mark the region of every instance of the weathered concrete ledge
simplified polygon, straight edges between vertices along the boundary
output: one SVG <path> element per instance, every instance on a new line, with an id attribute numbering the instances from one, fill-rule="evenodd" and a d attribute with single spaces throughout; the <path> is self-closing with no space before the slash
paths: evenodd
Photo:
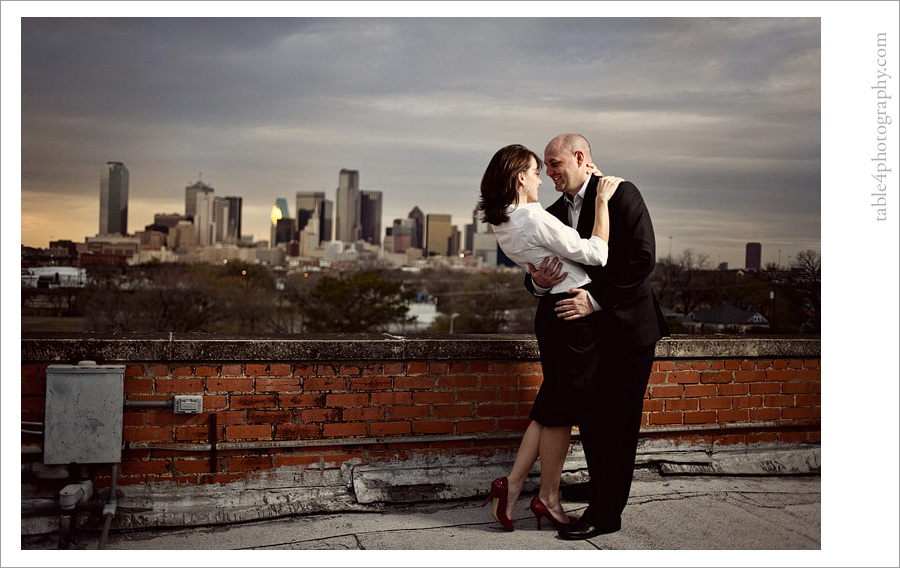
<path id="1" fill-rule="evenodd" d="M 202 334 L 95 334 L 27 333 L 21 339 L 21 362 L 58 362 L 73 363 L 87 359 L 103 363 L 128 362 L 219 361 L 268 362 L 314 360 L 373 361 L 490 359 L 499 360 L 539 360 L 538 344 L 533 335 L 477 335 L 405 336 L 386 334 L 348 334 L 269 336 L 237 336 Z M 656 346 L 656 357 L 660 359 L 770 357 L 816 358 L 821 356 L 821 342 L 818 336 L 803 337 L 705 336 L 680 335 L 661 340 Z"/>
<path id="2" fill-rule="evenodd" d="M 344 464 L 340 469 L 324 470 L 290 467 L 256 473 L 245 480 L 227 485 L 177 485 L 173 482 L 151 485 L 135 485 L 119 489 L 118 510 L 114 525 L 115 529 L 143 529 L 152 527 L 213 525 L 260 520 L 298 514 L 349 511 L 382 511 L 387 505 L 471 498 L 484 495 L 489 480 L 508 474 L 511 464 L 509 456 L 457 456 L 453 458 L 434 456 L 414 458 L 408 461 L 367 465 Z M 778 444 L 763 444 L 740 448 L 720 448 L 709 445 L 685 446 L 662 440 L 644 440 L 639 447 L 636 463 L 639 468 L 657 469 L 666 476 L 769 475 L 819 475 L 821 458 L 819 444 L 800 444 L 789 447 Z M 588 480 L 587 465 L 579 442 L 566 460 L 562 478 L 563 486 Z M 56 530 L 56 516 L 37 517 L 30 515 L 23 522 L 23 534 L 51 533 Z M 539 464 L 535 464 L 524 487 L 525 492 L 536 491 L 539 486 Z M 46 501 L 23 502 L 23 510 L 53 504 Z"/>

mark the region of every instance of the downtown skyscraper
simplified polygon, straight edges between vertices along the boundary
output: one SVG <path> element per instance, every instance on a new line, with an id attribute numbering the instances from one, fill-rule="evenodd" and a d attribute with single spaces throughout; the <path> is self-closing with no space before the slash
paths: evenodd
<path id="1" fill-rule="evenodd" d="M 454 231 L 451 215 L 447 214 L 427 214 L 426 219 L 426 254 L 430 256 L 438 255 L 443 256 L 450 256 L 453 245 Z"/>
<path id="2" fill-rule="evenodd" d="M 103 167 L 100 183 L 100 210 L 99 235 L 110 235 L 114 234 L 127 235 L 128 202 L 129 172 L 122 162 L 110 161 Z"/>
<path id="3" fill-rule="evenodd" d="M 226 237 L 226 242 L 232 242 L 236 243 L 242 239 L 242 197 L 234 196 L 226 196 L 225 199 L 228 203 L 228 215 Z"/>
<path id="4" fill-rule="evenodd" d="M 214 193 L 214 188 L 200 181 L 185 187 L 185 216 L 192 219 L 195 215 L 197 210 L 197 199 L 198 195 L 202 195 Z"/>
<path id="5" fill-rule="evenodd" d="M 359 174 L 357 170 L 342 169 L 339 178 L 339 185 L 336 192 L 336 224 L 335 239 L 347 243 L 354 243 L 359 240 L 361 236 L 360 213 Z"/>
<path id="6" fill-rule="evenodd" d="M 364 190 L 359 192 L 360 200 L 360 223 L 361 231 L 360 238 L 364 241 L 376 245 L 381 245 L 382 227 L 383 191 Z"/>
<path id="7" fill-rule="evenodd" d="M 269 247 L 274 249 L 278 243 L 289 243 L 293 240 L 295 231 L 294 222 L 289 213 L 287 201 L 285 198 L 277 198 L 270 214 L 270 218 L 272 222 Z"/>
<path id="8" fill-rule="evenodd" d="M 202 246 L 209 246 L 219 243 L 224 243 L 228 230 L 229 208 L 229 201 L 225 198 L 215 197 L 213 193 L 202 192 L 197 194 L 197 199 L 194 217 L 194 226 L 198 244 Z"/>
<path id="9" fill-rule="evenodd" d="M 332 228 L 333 202 L 326 199 L 324 192 L 296 192 L 296 199 L 297 214 L 296 219 L 296 229 L 300 239 L 302 247 L 306 253 L 318 247 L 324 242 L 332 241 Z"/>
<path id="10" fill-rule="evenodd" d="M 424 249 L 425 237 L 425 215 L 419 207 L 415 206 L 410 212 L 408 216 L 414 223 L 414 231 L 412 235 L 412 239 L 411 246 L 415 248 Z"/>
<path id="11" fill-rule="evenodd" d="M 761 243 L 756 242 L 746 243 L 745 266 L 745 270 L 760 271 L 761 269 Z"/>

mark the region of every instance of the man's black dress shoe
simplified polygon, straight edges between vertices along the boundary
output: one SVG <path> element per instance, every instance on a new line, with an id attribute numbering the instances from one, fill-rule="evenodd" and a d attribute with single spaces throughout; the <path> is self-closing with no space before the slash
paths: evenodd
<path id="1" fill-rule="evenodd" d="M 589 539 L 604 534 L 616 532 L 621 529 L 621 521 L 618 520 L 614 523 L 602 525 L 597 525 L 583 517 L 565 528 L 558 531 L 559 537 L 565 540 L 580 540 Z"/>

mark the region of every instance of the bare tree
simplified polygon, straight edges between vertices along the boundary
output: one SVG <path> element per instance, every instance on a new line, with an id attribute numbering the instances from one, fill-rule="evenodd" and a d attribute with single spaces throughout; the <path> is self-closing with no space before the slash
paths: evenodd
<path id="1" fill-rule="evenodd" d="M 800 328 L 804 331 L 819 332 L 821 328 L 821 255 L 819 251 L 808 249 L 798 253 L 791 263 L 791 276 L 788 283 L 789 291 L 794 300 L 802 310 L 809 318 Z"/>
<path id="2" fill-rule="evenodd" d="M 707 282 L 710 263 L 708 254 L 699 253 L 692 249 L 686 249 L 677 260 L 666 259 L 658 262 L 654 274 L 654 279 L 657 285 L 657 293 L 661 303 L 676 309 L 680 308 L 681 312 L 686 314 L 712 297 L 707 292 L 714 288 L 714 283 Z"/>

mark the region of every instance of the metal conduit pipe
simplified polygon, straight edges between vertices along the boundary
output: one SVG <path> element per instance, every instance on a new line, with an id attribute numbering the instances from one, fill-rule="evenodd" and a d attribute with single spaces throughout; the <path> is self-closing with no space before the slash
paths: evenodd
<path id="1" fill-rule="evenodd" d="M 700 432 L 723 431 L 739 431 L 743 430 L 747 431 L 783 429 L 788 430 L 799 428 L 804 428 L 813 426 L 817 427 L 821 425 L 820 421 L 814 420 L 805 420 L 796 422 L 789 424 L 783 424 L 772 422 L 738 423 L 706 424 L 702 424 L 690 426 L 677 426 L 646 428 L 642 428 L 640 432 L 640 436 L 647 436 L 657 434 L 664 434 L 673 435 L 684 434 L 686 435 Z"/>
<path id="2" fill-rule="evenodd" d="M 517 439 L 521 437 L 520 432 L 486 437 L 472 435 L 403 437 L 389 438 L 340 438 L 324 440 L 297 440 L 246 442 L 228 442 L 216 444 L 217 450 L 276 449 L 293 448 L 320 447 L 346 445 L 368 445 L 383 444 L 484 440 L 505 439 Z M 136 449 L 161 449 L 179 451 L 209 451 L 213 448 L 211 444 L 166 444 L 147 442 L 149 443 L 130 443 L 128 447 Z"/>
<path id="3" fill-rule="evenodd" d="M 681 433 L 688 434 L 699 432 L 722 430 L 762 429 L 767 428 L 771 428 L 785 425 L 779 425 L 773 422 L 758 422 L 750 424 L 733 423 L 711 424 L 701 424 L 689 426 L 677 426 L 642 428 L 640 432 L 641 435 L 665 434 L 677 434 Z"/>
<path id="4" fill-rule="evenodd" d="M 509 439 L 519 439 L 522 433 L 509 433 L 486 436 L 470 435 L 438 436 L 408 436 L 388 437 L 342 438 L 323 440 L 298 440 L 243 442 L 225 442 L 216 444 L 217 450 L 280 449 L 291 448 L 306 448 L 345 445 L 365 445 L 457 441 L 479 441 Z M 770 422 L 762 422 L 750 424 L 730 423 L 707 425 L 665 427 L 641 429 L 640 435 L 644 436 L 656 434 L 695 434 L 699 432 L 751 430 L 816 426 L 820 424 L 814 420 L 787 425 Z M 211 451 L 212 444 L 169 444 L 148 442 L 146 443 L 130 443 L 128 447 L 136 449 L 154 449 L 180 451 Z"/>
<path id="5" fill-rule="evenodd" d="M 30 429 L 33 427 L 39 428 L 43 428 L 44 424 L 43 422 L 21 421 L 21 427 L 22 425 L 21 433 L 26 434 L 43 435 L 43 429 L 38 430 Z"/>
<path id="6" fill-rule="evenodd" d="M 171 400 L 157 401 L 132 401 L 126 400 L 124 403 L 124 407 L 130 408 L 141 407 L 174 407 L 174 400 L 170 399 Z"/>
<path id="7" fill-rule="evenodd" d="M 118 470 L 118 464 L 112 464 L 111 475 L 111 484 L 109 497 L 107 502 L 103 509 L 103 513 L 104 521 L 103 528 L 98 546 L 98 551 L 105 548 L 111 524 L 116 512 L 117 503 L 116 496 L 116 482 Z"/>

